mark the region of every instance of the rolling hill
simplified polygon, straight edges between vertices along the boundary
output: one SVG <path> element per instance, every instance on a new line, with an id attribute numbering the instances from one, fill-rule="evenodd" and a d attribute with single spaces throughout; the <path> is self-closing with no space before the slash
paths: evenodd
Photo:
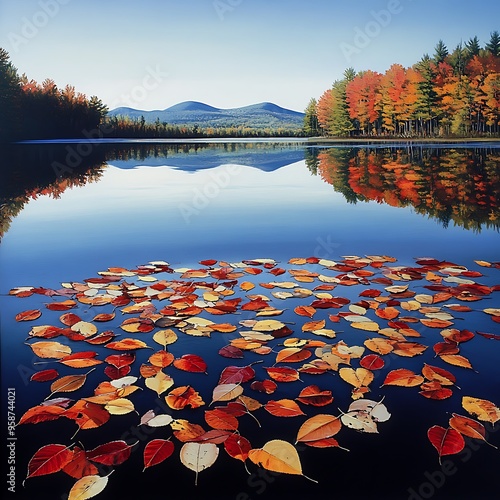
<path id="1" fill-rule="evenodd" d="M 192 101 L 187 101 L 175 105 L 163 110 L 144 111 L 126 107 L 120 107 L 110 111 L 107 116 L 117 116 L 128 117 L 132 119 L 139 119 L 143 115 L 147 123 L 154 123 L 158 118 L 160 122 L 175 125 L 197 125 L 201 127 L 230 127 L 247 126 L 251 128 L 279 128 L 298 129 L 302 128 L 304 113 L 283 108 L 270 102 L 265 102 L 238 108 L 224 109 L 216 108 L 200 102 Z"/>

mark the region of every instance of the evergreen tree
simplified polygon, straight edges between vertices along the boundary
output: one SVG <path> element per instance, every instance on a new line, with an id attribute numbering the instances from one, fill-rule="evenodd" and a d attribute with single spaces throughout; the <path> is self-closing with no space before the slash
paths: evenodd
<path id="1" fill-rule="evenodd" d="M 467 57 L 467 51 L 463 48 L 462 41 L 456 47 L 451 55 L 450 54 L 449 61 L 453 69 L 455 75 L 460 76 L 464 74 L 465 70 L 466 63 L 468 62 Z"/>
<path id="2" fill-rule="evenodd" d="M 19 84 L 20 80 L 16 69 L 10 61 L 9 55 L 4 49 L 0 48 L 0 142 L 7 142 L 15 138 L 18 126 L 18 121 L 21 92 Z"/>
<path id="3" fill-rule="evenodd" d="M 317 111 L 317 103 L 316 99 L 312 98 L 309 103 L 305 110 L 304 124 L 303 129 L 305 136 L 315 136 L 319 135 L 319 127 Z"/>
<path id="4" fill-rule="evenodd" d="M 434 59 L 434 61 L 438 64 L 445 61 L 446 58 L 449 54 L 448 50 L 446 46 L 442 40 L 439 40 L 435 48 Z"/>
<path id="5" fill-rule="evenodd" d="M 475 37 L 470 39 L 465 43 L 465 47 L 469 59 L 472 59 L 473 56 L 479 55 L 481 49 L 478 37 L 474 36 Z"/>
<path id="6" fill-rule="evenodd" d="M 500 35 L 498 31 L 495 31 L 491 33 L 491 35 L 490 40 L 488 44 L 486 44 L 485 49 L 489 52 L 494 56 L 496 57 L 500 56 Z"/>

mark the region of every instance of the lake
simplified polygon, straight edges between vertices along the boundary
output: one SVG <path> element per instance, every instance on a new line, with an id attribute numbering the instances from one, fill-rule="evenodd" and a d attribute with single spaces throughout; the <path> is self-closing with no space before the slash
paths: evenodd
<path id="1" fill-rule="evenodd" d="M 129 498 L 216 498 L 238 499 L 329 497 L 348 498 L 494 498 L 498 491 L 494 471 L 499 467 L 499 451 L 470 437 L 459 454 L 439 457 L 425 434 L 432 425 L 447 427 L 451 412 L 471 417 L 461 406 L 462 396 L 472 396 L 500 404 L 500 384 L 498 328 L 500 239 L 500 143 L 447 145 L 427 144 L 319 145 L 291 139 L 280 141 L 170 141 L 17 145 L 6 149 L 1 191 L 2 240 L 0 246 L 2 369 L 2 399 L 10 387 L 16 388 L 16 420 L 49 395 L 50 382 L 29 382 L 34 371 L 56 367 L 61 376 L 88 372 L 59 364 L 35 365 L 39 360 L 27 345 L 43 339 L 27 339 L 32 326 L 59 325 L 62 312 L 47 309 L 45 304 L 78 296 L 72 286 L 115 267 L 115 281 L 98 285 L 87 297 L 118 290 L 126 282 L 140 288 L 159 282 L 175 288 L 181 284 L 200 297 L 213 292 L 194 316 L 238 326 L 241 320 L 270 319 L 286 323 L 296 336 L 312 342 L 309 352 L 317 356 L 315 341 L 361 346 L 372 337 L 396 339 L 406 325 L 423 337 L 404 341 L 419 341 L 428 348 L 420 356 L 386 354 L 366 397 L 385 403 L 392 418 L 378 424 L 378 433 L 362 433 L 344 426 L 335 439 L 348 450 L 297 445 L 303 472 L 318 484 L 296 475 L 265 471 L 247 459 L 248 475 L 241 461 L 230 458 L 220 443 L 217 463 L 200 473 L 196 488 L 193 473 L 178 462 L 182 443 L 174 437 L 175 455 L 143 472 L 143 451 L 146 441 L 171 437 L 170 426 L 158 428 L 137 427 L 141 415 L 159 404 L 163 409 L 165 392 L 158 396 L 139 379 L 140 390 L 130 396 L 139 414 L 112 415 L 110 422 L 96 429 L 82 430 L 71 440 L 76 424 L 67 418 L 16 427 L 16 498 L 64 498 L 75 480 L 63 473 L 25 479 L 29 459 L 44 444 L 82 442 L 87 450 L 112 440 L 138 441 L 129 459 L 112 474 L 101 498 L 116 498 L 126 492 Z M 266 353 L 243 349 L 243 358 L 225 358 L 217 353 L 240 333 L 186 334 L 181 323 L 171 323 L 179 339 L 166 349 L 178 358 L 190 352 L 206 360 L 209 374 L 184 372 L 170 365 L 164 369 L 179 386 L 193 386 L 207 404 L 200 409 L 168 410 L 174 417 L 207 426 L 204 417 L 215 386 L 224 367 L 253 365 L 258 380 L 270 379 L 263 367 L 271 367 L 285 340 L 278 335 L 269 345 L 274 351 Z M 239 430 L 257 449 L 275 438 L 294 444 L 297 431 L 305 419 L 317 413 L 339 415 L 350 407 L 352 387 L 334 369 L 320 375 L 304 373 L 297 382 L 280 384 L 272 396 L 251 389 L 246 381 L 244 394 L 265 403 L 271 400 L 294 400 L 302 389 L 314 384 L 333 393 L 334 403 L 319 407 L 299 403 L 302 415 L 280 418 L 261 408 L 254 412 L 262 427 L 247 415 L 241 416 Z M 452 371 L 457 379 L 451 396 L 441 400 L 423 398 L 418 387 L 380 387 L 390 370 L 405 368 L 420 374 L 424 363 Z M 451 329 L 473 332 L 474 339 L 455 343 L 474 369 L 456 366 L 436 357 L 432 347 Z M 119 327 L 126 317 L 117 306 L 78 301 L 70 311 L 89 324 L 98 312 L 117 315 L 97 327 L 134 338 Z M 293 309 L 326 299 L 322 293 L 347 299 L 338 309 L 317 307 L 313 318 L 299 316 Z M 351 328 L 345 316 L 361 308 L 388 333 Z M 203 311 L 222 281 L 226 284 L 216 292 L 219 300 L 242 298 L 236 309 L 223 316 Z M 269 305 L 283 311 L 279 316 L 256 317 L 257 308 L 238 309 L 253 295 L 263 295 Z M 62 395 L 76 399 L 89 396 L 99 383 L 109 379 L 98 364 L 81 390 Z M 112 352 L 103 345 L 82 345 L 64 336 L 54 339 L 78 351 L 96 350 L 101 361 Z M 301 330 L 302 323 L 325 320 L 324 328 L 337 331 L 334 338 Z M 453 319 L 439 327 L 420 322 L 423 314 L 452 313 Z M 390 324 L 390 319 L 375 314 L 378 307 L 394 307 L 407 324 Z M 138 349 L 130 374 L 137 376 L 153 351 Z M 151 337 L 163 327 L 160 321 L 150 332 L 134 334 L 155 350 L 162 349 Z M 5 295 L 17 286 L 44 288 L 24 298 Z M 500 447 L 498 427 L 483 421 L 490 443 Z M 41 318 L 16 322 L 15 315 L 25 310 L 41 310 Z M 389 284 L 409 286 L 414 296 L 384 290 Z M 309 289 L 309 295 L 275 296 L 272 292 L 288 292 L 298 287 Z M 450 290 L 444 302 L 428 302 L 429 294 Z M 375 289 L 388 299 L 376 302 L 377 294 L 360 296 L 361 291 Z M 159 290 L 145 288 L 141 301 L 156 296 Z M 167 294 L 154 311 L 165 308 L 172 301 Z M 214 270 L 231 267 L 226 279 Z M 400 308 L 416 295 L 422 301 Z M 359 367 L 359 359 L 353 356 L 349 365 Z M 294 287 L 268 284 L 294 282 Z M 304 362 L 285 363 L 298 369 Z M 125 269 L 134 272 L 116 277 Z M 457 303 L 464 308 L 446 309 Z"/>

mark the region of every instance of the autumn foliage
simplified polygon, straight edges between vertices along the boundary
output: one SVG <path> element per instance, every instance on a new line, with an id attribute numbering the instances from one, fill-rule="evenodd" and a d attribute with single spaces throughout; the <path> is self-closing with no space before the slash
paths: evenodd
<path id="1" fill-rule="evenodd" d="M 413 66 L 407 68 L 395 63 L 382 74 L 371 70 L 361 71 L 356 74 L 350 67 L 342 80 L 337 80 L 330 89 L 326 90 L 317 102 L 317 120 L 325 135 L 339 136 L 358 135 L 438 136 L 496 134 L 500 133 L 500 55 L 497 42 L 490 42 L 484 50 L 471 40 L 464 46 L 460 45 L 449 55 L 445 47 L 438 44 L 434 57 L 425 56 Z"/>

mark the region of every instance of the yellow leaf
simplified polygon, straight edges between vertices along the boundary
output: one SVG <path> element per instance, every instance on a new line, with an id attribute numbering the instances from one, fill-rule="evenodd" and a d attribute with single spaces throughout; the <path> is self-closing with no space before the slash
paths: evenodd
<path id="1" fill-rule="evenodd" d="M 158 396 L 173 386 L 174 380 L 168 375 L 161 371 L 159 371 L 155 376 L 151 377 L 145 379 L 145 385 L 150 389 L 156 392 Z"/>
<path id="2" fill-rule="evenodd" d="M 354 387 L 359 388 L 363 386 L 367 386 L 373 381 L 374 375 L 371 371 L 364 368 L 358 368 L 355 370 L 351 368 L 342 368 L 339 370 L 339 374 L 342 379 Z"/>
<path id="3" fill-rule="evenodd" d="M 133 403 L 129 400 L 124 398 L 120 398 L 111 401 L 105 405 L 105 409 L 112 415 L 122 415 L 127 414 L 135 410 Z"/>
<path id="4" fill-rule="evenodd" d="M 90 476 L 85 476 L 75 482 L 69 493 L 68 500 L 86 500 L 95 496 L 104 490 L 108 482 L 108 476 L 101 477 L 96 475 L 88 475 Z"/>
<path id="5" fill-rule="evenodd" d="M 165 330 L 161 330 L 157 332 L 153 335 L 153 340 L 159 344 L 165 347 L 176 342 L 178 338 L 176 334 L 173 330 L 169 329 Z"/>
<path id="6" fill-rule="evenodd" d="M 60 359 L 72 353 L 72 351 L 70 347 L 55 341 L 39 341 L 29 345 L 33 351 L 38 357 L 43 358 L 49 358 Z"/>
<path id="7" fill-rule="evenodd" d="M 288 474 L 299 475 L 303 475 L 300 460 L 297 451 L 293 445 L 285 441 L 276 439 L 267 442 L 263 448 L 249 450 L 248 458 L 254 463 L 261 466 L 265 469 L 270 471 Z"/>
<path id="8" fill-rule="evenodd" d="M 500 420 L 500 409 L 490 401 L 482 399 L 466 396 L 462 397 L 462 405 L 465 410 L 472 415 L 476 416 L 480 420 L 489 422 L 493 424 Z"/>

